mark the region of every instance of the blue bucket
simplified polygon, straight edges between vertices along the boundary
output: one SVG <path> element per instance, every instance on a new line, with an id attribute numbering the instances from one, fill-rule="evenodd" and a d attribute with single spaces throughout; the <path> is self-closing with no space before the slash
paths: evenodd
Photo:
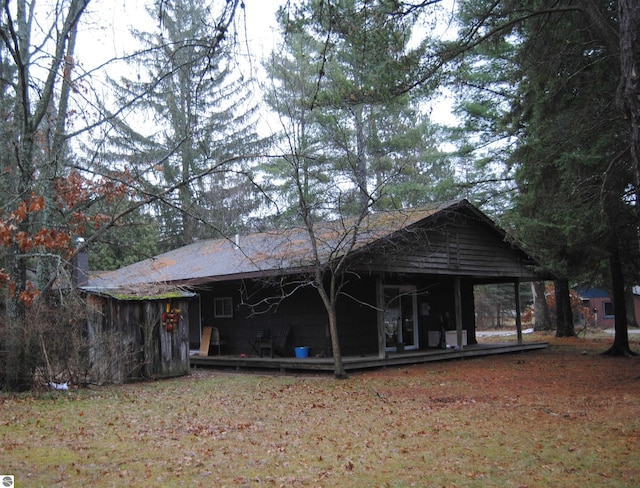
<path id="1" fill-rule="evenodd" d="M 309 354 L 309 347 L 295 347 L 295 357 L 298 358 L 308 358 Z"/>

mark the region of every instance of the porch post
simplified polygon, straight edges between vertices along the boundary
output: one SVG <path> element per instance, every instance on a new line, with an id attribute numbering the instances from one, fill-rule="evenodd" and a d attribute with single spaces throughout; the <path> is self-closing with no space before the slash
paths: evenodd
<path id="1" fill-rule="evenodd" d="M 384 359 L 386 355 L 385 350 L 385 341 L 384 318 L 384 292 L 382 279 L 378 277 L 376 280 L 376 296 L 377 324 L 378 346 L 378 356 L 380 359 Z"/>
<path id="2" fill-rule="evenodd" d="M 517 338 L 517 342 L 519 345 L 523 343 L 522 331 L 522 327 L 520 306 L 520 295 L 519 286 L 520 282 L 518 278 L 514 283 L 515 300 L 516 314 L 516 322 Z"/>
<path id="3" fill-rule="evenodd" d="M 459 348 L 463 347 L 462 319 L 462 310 L 461 287 L 461 281 L 459 276 L 456 276 L 454 280 L 454 286 L 455 308 L 455 318 L 457 337 L 457 344 Z"/>

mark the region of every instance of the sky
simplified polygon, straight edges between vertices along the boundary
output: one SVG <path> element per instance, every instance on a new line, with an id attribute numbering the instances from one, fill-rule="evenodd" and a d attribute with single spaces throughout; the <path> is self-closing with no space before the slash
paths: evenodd
<path id="1" fill-rule="evenodd" d="M 132 51 L 131 38 L 129 31 L 131 27 L 151 30 L 158 28 L 157 21 L 151 19 L 145 11 L 145 5 L 153 4 L 153 0 L 93 0 L 85 14 L 77 48 L 78 55 L 87 66 L 96 66 L 105 61 Z M 266 55 L 275 43 L 274 29 L 276 24 L 275 15 L 277 8 L 287 0 L 244 0 L 245 8 L 237 11 L 236 18 L 236 25 L 240 35 L 245 36 L 244 28 L 246 19 L 246 36 L 252 50 L 256 56 Z"/>
<path id="2" fill-rule="evenodd" d="M 90 73 L 90 85 L 103 100 L 111 99 L 113 89 L 106 83 L 106 76 L 116 79 L 123 77 L 134 79 L 137 75 L 135 66 L 113 60 L 135 52 L 135 42 L 130 33 L 131 28 L 152 32 L 160 32 L 159 21 L 146 13 L 146 5 L 154 5 L 154 0 L 92 0 L 83 15 L 76 46 L 76 73 Z M 242 74 L 250 78 L 258 76 L 262 58 L 268 55 L 277 42 L 275 13 L 280 5 L 284 4 L 288 0 L 244 0 L 245 8 L 236 10 L 235 29 L 238 37 L 239 67 L 247 72 Z M 272 132 L 267 119 L 263 117 L 263 123 L 259 124 L 265 136 Z M 258 104 L 260 101 L 259 88 L 255 84 L 254 91 Z M 213 0 L 214 7 L 225 0 Z M 87 106 L 83 111 L 92 111 Z M 252 53 L 249 57 L 247 49 Z"/>
<path id="3" fill-rule="evenodd" d="M 133 41 L 129 31 L 132 26 L 146 30 L 158 29 L 157 20 L 151 19 L 145 11 L 145 5 L 153 4 L 153 0 L 92 0 L 84 17 L 76 51 L 78 60 L 85 71 L 90 71 L 101 66 L 116 57 L 122 56 L 134 51 Z M 236 19 L 236 29 L 242 43 L 246 40 L 251 53 L 251 64 L 247 63 L 247 70 L 252 70 L 251 75 L 259 74 L 260 60 L 269 54 L 278 41 L 275 16 L 278 7 L 288 3 L 288 0 L 244 0 L 244 9 L 237 10 Z M 445 124 L 455 124 L 455 119 L 451 114 L 451 99 L 443 96 L 431 106 L 431 116 L 434 121 Z M 124 63 L 117 65 L 110 63 L 105 70 L 113 77 L 120 72 L 132 71 Z M 448 5 L 453 5 L 453 0 L 445 0 L 445 10 L 449 9 Z M 94 87 L 96 82 L 101 76 L 93 77 Z"/>

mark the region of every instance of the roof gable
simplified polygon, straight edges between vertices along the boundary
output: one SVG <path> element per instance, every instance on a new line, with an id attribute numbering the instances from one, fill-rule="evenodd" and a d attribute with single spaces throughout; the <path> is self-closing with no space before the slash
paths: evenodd
<path id="1" fill-rule="evenodd" d="M 464 276 L 486 281 L 496 281 L 517 279 L 526 280 L 545 279 L 534 269 L 540 265 L 536 260 L 514 244 L 507 241 L 507 235 L 484 215 L 469 204 L 448 209 L 448 212 L 441 212 L 401 230 L 393 239 L 379 239 L 363 250 L 357 258 L 365 270 L 386 272 L 460 276 Z"/>

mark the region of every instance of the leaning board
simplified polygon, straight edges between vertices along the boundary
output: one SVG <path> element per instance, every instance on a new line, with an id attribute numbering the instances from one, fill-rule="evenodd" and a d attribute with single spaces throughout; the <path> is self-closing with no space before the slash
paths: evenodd
<path id="1" fill-rule="evenodd" d="M 208 356 L 212 331 L 212 327 L 204 327 L 203 330 L 201 342 L 199 352 L 199 356 Z"/>

